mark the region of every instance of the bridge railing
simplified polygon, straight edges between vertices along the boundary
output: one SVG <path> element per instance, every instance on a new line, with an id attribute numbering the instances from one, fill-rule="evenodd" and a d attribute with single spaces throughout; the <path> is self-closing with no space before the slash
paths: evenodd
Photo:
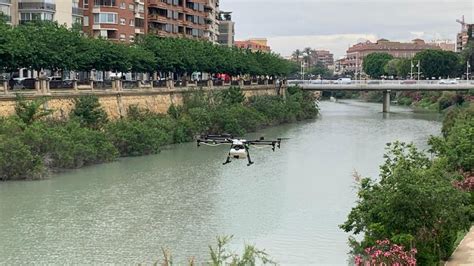
<path id="1" fill-rule="evenodd" d="M 380 85 L 384 84 L 407 85 L 411 85 L 415 84 L 422 85 L 433 85 L 437 84 L 442 85 L 467 85 L 474 84 L 474 80 L 451 80 L 448 79 L 444 80 L 349 80 L 340 81 L 336 80 L 288 80 L 288 84 L 293 85 L 330 85 L 334 84 L 335 85 L 339 85 L 343 84 L 348 85 L 352 84 L 353 85 Z"/>

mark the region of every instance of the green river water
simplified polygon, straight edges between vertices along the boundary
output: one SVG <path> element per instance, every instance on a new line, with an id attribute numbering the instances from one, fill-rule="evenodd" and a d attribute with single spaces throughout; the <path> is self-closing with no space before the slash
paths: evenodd
<path id="1" fill-rule="evenodd" d="M 282 137 L 292 138 L 282 143 L 282 148 L 274 153 L 269 149 L 254 149 L 252 155 L 256 163 L 248 168 L 245 161 L 239 161 L 223 166 L 227 150 L 223 147 L 198 147 L 193 143 L 171 146 L 158 155 L 135 158 L 125 158 L 113 163 L 94 166 L 57 174 L 43 181 L 11 182 L 0 183 L 0 264 L 102 264 L 107 263 L 126 264 L 151 263 L 159 260 L 162 246 L 172 250 L 175 262 L 184 263 L 193 256 L 200 262 L 208 259 L 208 244 L 214 244 L 216 235 L 235 235 L 230 249 L 240 250 L 245 242 L 264 249 L 278 262 L 284 264 L 346 265 L 348 258 L 347 234 L 337 227 L 344 221 L 355 200 L 356 187 L 352 174 L 355 169 L 363 176 L 377 177 L 384 150 L 385 143 L 395 140 L 413 142 L 425 149 L 429 134 L 438 135 L 440 128 L 439 115 L 414 113 L 409 108 L 393 107 L 390 115 L 381 114 L 381 105 L 354 101 L 344 101 L 337 103 L 321 102 L 321 117 L 313 121 L 270 128 L 249 136 Z"/>

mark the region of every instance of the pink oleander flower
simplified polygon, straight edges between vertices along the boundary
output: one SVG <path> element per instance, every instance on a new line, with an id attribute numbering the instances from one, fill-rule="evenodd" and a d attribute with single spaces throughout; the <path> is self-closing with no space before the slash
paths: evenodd
<path id="1" fill-rule="evenodd" d="M 385 240 L 377 240 L 375 245 L 371 247 L 366 248 L 363 254 L 356 255 L 354 258 L 354 262 L 356 266 L 406 266 L 404 265 L 412 266 L 416 266 L 416 260 L 415 256 L 418 251 L 414 248 L 407 250 L 401 245 L 393 244 L 388 240 Z"/>

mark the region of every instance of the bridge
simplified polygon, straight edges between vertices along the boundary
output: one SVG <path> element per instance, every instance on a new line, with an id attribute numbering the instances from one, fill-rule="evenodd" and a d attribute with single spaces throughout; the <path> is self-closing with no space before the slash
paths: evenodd
<path id="1" fill-rule="evenodd" d="M 410 80 L 357 80 L 348 82 L 345 84 L 341 84 L 337 81 L 321 80 L 301 81 L 303 80 L 290 80 L 288 82 L 289 86 L 295 86 L 297 85 L 308 91 L 322 91 L 326 92 L 341 91 L 357 91 L 361 92 L 376 91 L 383 91 L 383 112 L 386 113 L 390 111 L 390 92 L 393 91 L 468 91 L 474 89 L 474 81 L 467 80 L 459 81 L 452 81 L 424 80 L 420 81 Z"/>

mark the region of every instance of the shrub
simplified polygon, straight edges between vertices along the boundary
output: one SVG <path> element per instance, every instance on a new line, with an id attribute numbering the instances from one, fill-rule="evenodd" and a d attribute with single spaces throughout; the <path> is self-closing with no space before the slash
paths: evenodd
<path id="1" fill-rule="evenodd" d="M 15 111 L 17 116 L 26 124 L 28 125 L 41 118 L 49 115 L 53 112 L 51 110 L 47 110 L 44 105 L 47 101 L 45 98 L 37 99 L 30 101 L 26 101 L 23 96 L 17 94 L 16 99 Z"/>
<path id="2" fill-rule="evenodd" d="M 369 179 L 363 179 L 359 187 L 357 206 L 352 209 L 347 220 L 341 227 L 346 232 L 352 231 L 356 234 L 364 232 L 364 239 L 359 243 L 352 241 L 362 248 L 370 247 L 379 239 L 389 239 L 397 244 L 416 247 L 418 251 L 417 260 L 420 265 L 435 265 L 442 259 L 448 258 L 454 249 L 454 245 L 458 230 L 463 230 L 469 226 L 470 202 L 470 194 L 457 190 L 445 176 L 445 169 L 437 161 L 433 162 L 422 152 L 418 151 L 414 146 L 397 142 L 388 146 L 385 162 L 381 167 L 380 180 L 376 182 Z"/>
<path id="3" fill-rule="evenodd" d="M 29 147 L 25 144 L 16 136 L 12 136 L 0 135 L 0 181 L 10 180 L 40 178 L 44 173 L 44 168 L 40 157 L 36 155 L 32 154 Z"/>
<path id="4" fill-rule="evenodd" d="M 138 156 L 158 153 L 163 145 L 172 143 L 173 137 L 171 133 L 173 130 L 173 125 L 169 119 L 163 119 L 156 117 L 152 117 L 142 121 L 136 120 L 124 119 L 109 123 L 106 129 L 107 135 L 119 152 L 121 156 Z"/>
<path id="5" fill-rule="evenodd" d="M 100 105 L 98 97 L 93 95 L 86 95 L 75 99 L 75 107 L 71 113 L 71 118 L 76 120 L 82 125 L 94 129 L 99 129 L 103 127 L 108 121 L 107 114 Z"/>
<path id="6" fill-rule="evenodd" d="M 78 168 L 87 165 L 112 161 L 116 158 L 118 154 L 117 150 L 107 138 L 103 132 L 98 131 L 83 127 L 77 121 L 71 121 L 66 123 L 56 124 L 36 123 L 26 129 L 22 137 L 24 143 L 28 145 L 34 152 L 37 156 L 42 156 L 47 165 L 52 168 Z"/>

